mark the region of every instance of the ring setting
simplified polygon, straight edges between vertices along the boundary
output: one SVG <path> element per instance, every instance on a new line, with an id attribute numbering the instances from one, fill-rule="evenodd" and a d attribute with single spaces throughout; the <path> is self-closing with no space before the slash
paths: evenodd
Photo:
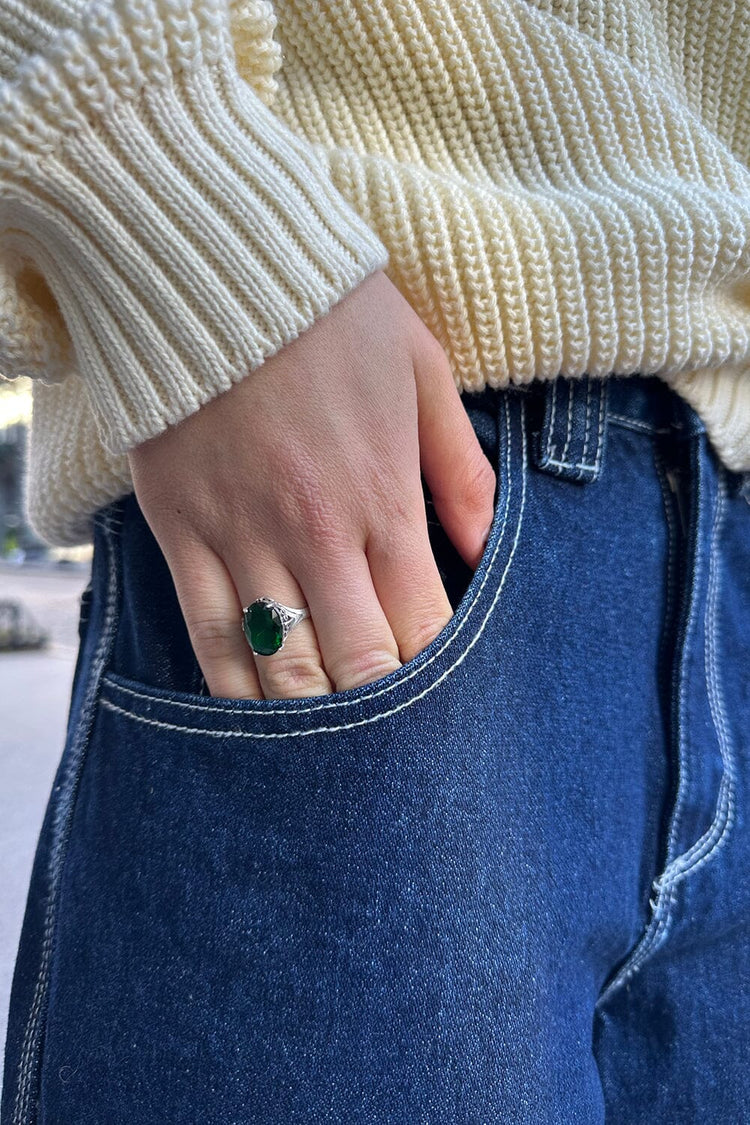
<path id="1" fill-rule="evenodd" d="M 272 598 L 264 596 L 259 598 L 243 609 L 242 627 L 246 640 L 256 655 L 271 655 L 283 647 L 289 633 L 303 620 L 310 615 L 307 606 L 300 609 L 284 605 Z"/>

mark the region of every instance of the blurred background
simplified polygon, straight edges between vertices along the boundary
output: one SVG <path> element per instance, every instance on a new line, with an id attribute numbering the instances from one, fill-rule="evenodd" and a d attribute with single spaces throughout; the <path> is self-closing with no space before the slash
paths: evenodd
<path id="1" fill-rule="evenodd" d="M 79 600 L 90 576 L 91 548 L 50 548 L 39 540 L 25 522 L 23 514 L 23 476 L 31 408 L 31 381 L 0 382 L 0 1060 L 4 1045 L 11 980 L 35 847 L 55 771 L 62 752 L 70 691 L 77 649 Z"/>

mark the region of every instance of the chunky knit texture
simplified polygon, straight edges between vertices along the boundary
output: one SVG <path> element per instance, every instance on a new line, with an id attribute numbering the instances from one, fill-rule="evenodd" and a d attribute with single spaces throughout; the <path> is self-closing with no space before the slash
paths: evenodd
<path id="1" fill-rule="evenodd" d="M 701 413 L 718 454 L 735 471 L 750 469 L 750 0 L 616 0 L 276 0 L 0 0 L 0 373 L 32 375 L 34 412 L 27 482 L 27 511 L 39 534 L 55 544 L 86 542 L 93 509 L 132 488 L 125 453 L 256 369 L 377 268 L 383 267 L 447 351 L 458 387 L 466 391 L 566 376 L 656 373 Z"/>

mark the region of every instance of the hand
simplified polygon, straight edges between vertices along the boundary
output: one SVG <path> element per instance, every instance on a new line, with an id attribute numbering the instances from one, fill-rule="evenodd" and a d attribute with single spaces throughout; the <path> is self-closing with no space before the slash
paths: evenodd
<path id="1" fill-rule="evenodd" d="M 294 698 L 350 689 L 382 677 L 424 650 L 453 615 L 430 545 L 420 473 L 420 465 L 442 524 L 463 559 L 475 570 L 493 514 L 495 473 L 478 442 L 442 347 L 383 271 L 376 271 L 300 335 L 238 383 L 177 424 L 129 452 L 129 460 L 136 497 L 168 563 L 198 662 L 212 695 L 234 698 Z M 308 604 L 311 615 L 292 631 L 282 649 L 269 656 L 255 656 L 241 630 L 242 608 L 263 594 L 296 608 Z"/>

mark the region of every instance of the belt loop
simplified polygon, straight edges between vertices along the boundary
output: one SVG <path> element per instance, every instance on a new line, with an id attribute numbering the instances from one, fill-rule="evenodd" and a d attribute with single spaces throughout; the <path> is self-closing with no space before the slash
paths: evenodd
<path id="1" fill-rule="evenodd" d="M 564 478 L 584 483 L 596 480 L 600 477 L 603 467 L 606 435 L 608 382 L 607 378 L 579 377 L 559 376 L 546 382 L 543 389 L 544 401 L 542 428 L 534 437 L 533 456 L 537 468 Z"/>

